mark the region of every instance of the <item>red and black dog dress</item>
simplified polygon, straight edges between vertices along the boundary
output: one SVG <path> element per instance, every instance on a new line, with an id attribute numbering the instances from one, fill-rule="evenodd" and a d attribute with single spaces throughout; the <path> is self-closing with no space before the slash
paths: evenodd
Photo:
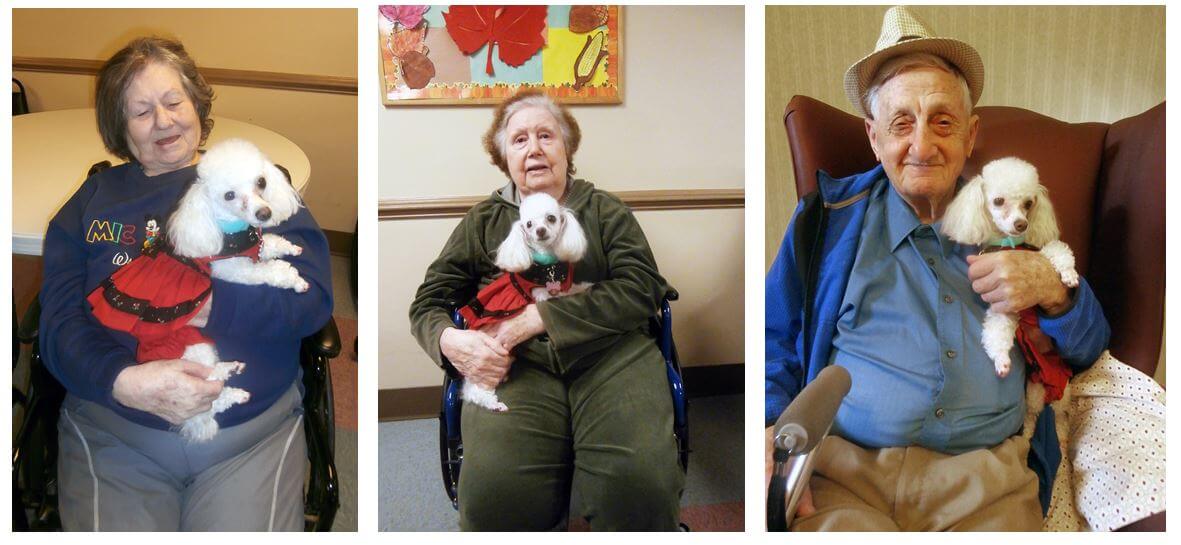
<path id="1" fill-rule="evenodd" d="M 459 309 L 468 329 L 479 329 L 483 326 L 508 319 L 522 312 L 528 305 L 536 302 L 531 291 L 536 288 L 545 288 L 552 295 L 569 290 L 573 283 L 573 263 L 561 262 L 545 265 L 535 263 L 528 270 L 518 273 L 506 272 L 480 291 L 469 304 Z"/>
<path id="2" fill-rule="evenodd" d="M 1016 331 L 1016 343 L 1021 349 L 1030 368 L 1029 381 L 1043 384 L 1045 388 L 1045 402 L 1049 403 L 1062 398 L 1066 387 L 1073 373 L 1071 369 L 1062 359 L 1051 343 L 1044 352 L 1037 346 L 1028 330 L 1038 329 L 1038 317 L 1034 307 L 1019 312 L 1019 322 Z M 1039 251 L 1037 247 L 1027 244 L 1023 242 L 993 245 L 983 248 L 980 253 L 989 253 L 997 251 L 1020 250 Z"/>
<path id="3" fill-rule="evenodd" d="M 217 256 L 190 258 L 177 255 L 162 235 L 146 247 L 140 255 L 103 280 L 87 297 L 99 322 L 109 328 L 130 333 L 138 340 L 137 361 L 141 363 L 161 359 L 179 359 L 189 345 L 211 342 L 198 328 L 187 325 L 207 301 L 212 289 L 211 265 L 213 261 L 235 257 L 248 257 L 258 262 L 262 236 L 258 228 L 248 228 L 225 236 L 222 250 Z"/>

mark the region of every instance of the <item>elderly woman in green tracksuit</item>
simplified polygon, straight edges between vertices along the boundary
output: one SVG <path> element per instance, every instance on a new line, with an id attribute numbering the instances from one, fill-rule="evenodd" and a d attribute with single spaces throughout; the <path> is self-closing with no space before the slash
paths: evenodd
<path id="1" fill-rule="evenodd" d="M 464 530 L 542 530 L 557 526 L 568 505 L 573 481 L 587 520 L 594 530 L 676 530 L 683 480 L 672 430 L 673 414 L 662 358 L 645 325 L 669 287 L 658 271 L 646 239 L 636 219 L 618 198 L 570 175 L 580 139 L 579 126 L 567 110 L 540 93 L 520 93 L 499 105 L 483 146 L 511 181 L 467 213 L 427 272 L 410 309 L 412 331 L 421 345 L 440 365 L 446 358 L 464 378 L 494 389 L 510 410 L 497 413 L 468 404 L 462 415 L 466 455 L 460 481 L 460 527 Z M 520 314 L 484 330 L 462 330 L 452 327 L 448 304 L 457 297 L 468 299 L 501 273 L 494 264 L 495 251 L 519 216 L 519 200 L 536 192 L 548 193 L 575 213 L 589 240 L 585 257 L 574 266 L 574 281 L 594 283 L 588 291 L 529 305 Z"/>

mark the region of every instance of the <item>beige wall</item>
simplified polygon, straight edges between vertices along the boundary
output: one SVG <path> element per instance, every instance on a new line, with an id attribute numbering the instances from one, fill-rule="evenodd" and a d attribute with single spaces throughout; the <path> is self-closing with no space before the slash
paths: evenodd
<path id="1" fill-rule="evenodd" d="M 973 7 L 918 6 L 912 9 L 937 35 L 955 37 L 974 45 L 984 60 L 986 83 L 979 105 L 1000 105 L 1026 108 L 1067 122 L 1112 122 L 1144 111 L 1165 100 L 1165 10 L 1163 6 Z M 871 51 L 880 29 L 885 7 L 774 7 L 766 7 L 766 105 L 765 118 L 766 172 L 765 267 L 770 267 L 797 201 L 790 154 L 782 122 L 783 111 L 793 95 L 807 95 L 852 113 L 843 91 L 844 70 Z M 1156 380 L 1164 384 L 1165 362 L 1163 344 Z"/>
<path id="2" fill-rule="evenodd" d="M 573 107 L 585 138 L 576 158 L 580 176 L 607 190 L 636 190 L 744 187 L 744 20 L 742 7 L 659 7 L 629 6 L 624 8 L 624 101 L 622 105 Z M 686 366 L 743 362 L 743 210 L 724 210 L 647 211 L 636 214 L 649 239 L 662 272 L 683 295 L 673 306 L 678 348 Z M 480 138 L 491 118 L 491 107 L 379 107 L 379 193 L 381 198 L 486 195 L 506 180 L 482 152 Z M 438 385 L 442 375 L 409 335 L 408 306 L 428 264 L 435 257 L 459 219 L 383 221 L 379 223 L 380 389 Z"/>
<path id="3" fill-rule="evenodd" d="M 1110 122 L 1142 112 L 1165 99 L 1165 10 L 1163 6 L 1117 7 L 957 7 L 919 6 L 912 9 L 939 35 L 955 37 L 973 45 L 983 57 L 987 82 L 979 104 L 1023 107 L 1068 122 L 1096 121 Z M 783 112 L 792 95 L 807 95 L 852 113 L 841 84 L 846 68 L 873 50 L 886 7 L 766 7 L 766 214 L 765 265 L 770 267 L 797 200 L 789 151 L 782 123 Z"/>
<path id="4" fill-rule="evenodd" d="M 251 9 L 219 10 L 183 9 L 17 9 L 13 11 L 13 56 L 106 59 L 136 35 L 157 35 L 179 38 L 201 67 L 349 77 L 357 77 L 357 18 L 355 9 L 277 10 Z M 305 200 L 323 228 L 352 233 L 356 219 L 357 187 L 357 96 L 215 85 L 214 115 L 246 121 L 275 131 L 294 141 L 308 155 L 312 169 Z M 32 111 L 93 107 L 93 76 L 14 72 L 27 88 Z"/>

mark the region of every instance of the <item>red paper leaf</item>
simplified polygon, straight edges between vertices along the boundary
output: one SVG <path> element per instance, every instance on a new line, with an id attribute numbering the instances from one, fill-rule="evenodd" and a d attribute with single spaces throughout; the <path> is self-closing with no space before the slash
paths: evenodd
<path id="1" fill-rule="evenodd" d="M 545 44 L 546 6 L 480 6 L 459 5 L 450 7 L 443 15 L 449 33 L 461 52 L 468 56 L 488 44 L 488 55 L 486 69 L 487 75 L 493 75 L 492 54 L 493 46 L 499 45 L 499 58 L 509 66 L 520 66 L 537 53 Z"/>

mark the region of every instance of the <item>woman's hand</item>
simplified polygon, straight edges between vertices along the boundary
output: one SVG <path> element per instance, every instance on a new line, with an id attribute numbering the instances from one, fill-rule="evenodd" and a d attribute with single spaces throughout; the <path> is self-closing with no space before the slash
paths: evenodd
<path id="1" fill-rule="evenodd" d="M 210 409 L 213 401 L 219 396 L 224 382 L 206 380 L 212 369 L 198 363 L 180 359 L 152 361 L 126 368 L 115 379 L 113 397 L 125 406 L 154 414 L 174 425 L 179 425 L 189 418 Z"/>
<path id="2" fill-rule="evenodd" d="M 197 313 L 193 318 L 191 318 L 187 325 L 198 328 L 203 328 L 207 325 L 212 309 L 212 303 L 213 295 L 211 292 L 208 297 Z"/>
<path id="3" fill-rule="evenodd" d="M 521 313 L 514 317 L 497 324 L 493 334 L 495 340 L 507 350 L 511 350 L 521 343 L 546 331 L 538 310 L 536 304 L 529 304 Z"/>
<path id="4" fill-rule="evenodd" d="M 443 354 L 466 379 L 486 388 L 493 389 L 505 379 L 512 362 L 512 358 L 508 350 L 489 335 L 481 331 L 463 330 L 451 327 L 444 330 L 440 337 L 440 348 Z"/>

